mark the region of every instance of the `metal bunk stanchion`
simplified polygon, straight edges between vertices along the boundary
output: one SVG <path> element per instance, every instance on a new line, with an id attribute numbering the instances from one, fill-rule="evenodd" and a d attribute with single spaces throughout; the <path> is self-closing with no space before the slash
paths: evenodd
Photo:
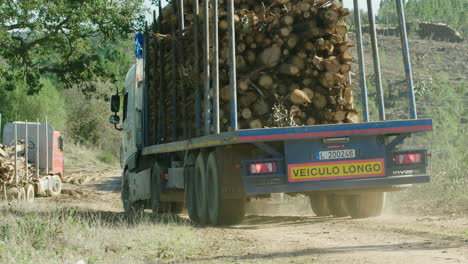
<path id="1" fill-rule="evenodd" d="M 234 13 L 234 0 L 227 0 L 228 8 L 228 28 L 229 54 L 230 76 L 231 99 L 230 103 L 231 107 L 231 126 L 233 130 L 238 130 L 237 113 L 237 87 L 236 64 L 236 59 L 235 40 L 235 36 Z"/>
<path id="2" fill-rule="evenodd" d="M 45 128 L 45 149 L 46 163 L 45 174 L 46 176 L 49 175 L 49 145 L 48 128 L 48 118 L 46 115 Z"/>
<path id="3" fill-rule="evenodd" d="M 414 84 L 412 74 L 411 64 L 410 60 L 408 40 L 407 36 L 405 16 L 404 13 L 402 0 L 396 0 L 397 11 L 399 18 L 401 41 L 403 53 L 403 58 L 405 69 L 406 76 L 408 84 L 409 92 L 409 97 L 410 115 L 411 119 L 417 119 L 417 112 L 415 99 L 414 88 Z"/>
<path id="4" fill-rule="evenodd" d="M 165 99 L 164 86 L 165 88 L 164 77 L 164 66 L 165 68 L 163 56 L 164 40 L 158 40 L 159 46 L 159 50 L 158 54 L 159 60 L 159 89 L 160 93 L 159 98 L 159 130 L 160 132 L 158 141 L 161 143 L 166 140 L 166 119 L 165 102 L 164 97 Z M 159 12 L 158 23 L 158 33 L 163 33 L 163 18 L 162 5 L 160 0 L 158 8 Z"/>
<path id="5" fill-rule="evenodd" d="M 15 122 L 14 125 L 14 131 L 15 149 L 14 163 L 15 175 L 15 183 L 17 184 L 19 183 L 18 172 L 17 155 L 17 139 L 18 141 L 17 132 L 17 122 Z"/>
<path id="6" fill-rule="evenodd" d="M 200 71 L 199 62 L 199 33 L 198 35 L 199 27 L 199 0 L 193 0 L 193 11 L 194 15 L 193 24 L 194 48 L 194 71 L 196 75 L 195 82 L 195 103 L 196 133 L 196 137 L 200 136 L 201 132 L 201 99 L 199 75 Z"/>
<path id="7" fill-rule="evenodd" d="M 379 52 L 377 40 L 377 35 L 375 25 L 375 20 L 373 11 L 373 7 L 372 0 L 367 0 L 368 13 L 369 23 L 370 28 L 369 31 L 371 38 L 373 59 L 375 76 L 376 80 L 379 110 L 379 120 L 386 120 L 385 109 L 383 89 L 382 85 L 381 70 L 380 65 Z"/>
<path id="8" fill-rule="evenodd" d="M 213 85 L 212 83 L 214 94 L 213 110 L 214 118 L 214 133 L 219 134 L 220 132 L 219 104 L 219 52 L 218 47 L 219 49 L 218 34 L 218 0 L 212 0 L 213 22 L 212 20 L 213 30 L 212 34 L 213 38 L 213 69 L 212 67 L 213 73 Z"/>
<path id="9" fill-rule="evenodd" d="M 39 118 L 37 118 L 36 133 L 36 140 L 35 144 L 36 150 L 35 155 L 36 177 L 37 178 L 39 178 L 40 160 L 39 154 L 40 144 L 40 127 Z"/>
<path id="10" fill-rule="evenodd" d="M 208 135 L 210 134 L 210 113 L 211 115 L 210 108 L 211 108 L 210 103 L 210 67 L 209 62 L 210 64 L 209 55 L 209 18 L 209 0 L 203 0 L 203 43 L 204 61 L 203 59 L 205 76 L 204 81 L 204 95 L 205 99 L 204 120 L 205 134 Z"/>
<path id="11" fill-rule="evenodd" d="M 28 129 L 28 122 L 26 119 L 25 126 L 25 139 L 24 148 L 25 166 L 25 179 L 27 180 L 29 179 L 28 166 L 28 157 L 29 147 L 28 140 L 29 142 Z"/>
<path id="12" fill-rule="evenodd" d="M 180 67 L 185 68 L 186 63 L 185 62 L 185 51 L 184 47 L 185 42 L 184 35 L 185 37 L 184 10 L 184 0 L 178 0 L 178 13 L 179 35 L 178 33 L 180 43 L 179 46 L 179 57 Z M 185 139 L 189 137 L 189 131 L 188 129 L 189 125 L 189 121 L 187 117 L 187 93 L 185 85 L 180 81 L 181 88 L 182 104 L 182 118 L 184 123 L 183 128 L 183 138 Z"/>
<path id="13" fill-rule="evenodd" d="M 359 9 L 359 0 L 354 0 L 354 7 L 355 23 L 357 40 L 358 48 L 358 57 L 360 77 L 361 91 L 362 95 L 363 121 L 365 122 L 369 122 L 368 103 L 366 77 L 364 59 L 364 54 L 362 40 L 362 32 L 361 19 Z"/>
<path id="14" fill-rule="evenodd" d="M 172 140 L 175 141 L 177 140 L 177 100 L 177 63 L 176 52 L 177 54 L 176 48 L 177 42 L 175 38 L 173 38 L 171 42 L 171 50 L 172 54 L 171 58 L 172 68 L 172 119 L 170 123 L 172 124 Z M 172 36 L 176 36 L 176 27 L 175 23 L 171 23 L 171 32 Z M 176 5 L 174 3 L 173 6 L 173 10 L 172 8 L 173 15 L 176 15 L 177 13 Z"/>

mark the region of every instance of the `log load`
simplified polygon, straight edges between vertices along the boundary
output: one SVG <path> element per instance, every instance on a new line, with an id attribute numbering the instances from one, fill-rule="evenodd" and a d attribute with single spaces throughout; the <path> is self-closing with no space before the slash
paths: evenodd
<path id="1" fill-rule="evenodd" d="M 14 146 L 10 147 L 5 146 L 0 144 L 0 188 L 2 188 L 3 184 L 10 185 L 15 182 L 15 171 L 14 152 L 15 154 Z M 17 149 L 18 153 L 17 162 L 17 168 L 19 180 L 20 183 L 28 181 L 25 168 L 25 157 L 21 154 L 24 153 L 24 142 L 18 141 Z M 35 174 L 35 168 L 33 164 L 28 163 L 28 172 L 29 177 Z"/>
<path id="2" fill-rule="evenodd" d="M 349 13 L 348 9 L 341 7 L 338 1 L 324 0 L 265 0 L 261 1 L 235 0 L 235 20 L 237 76 L 238 121 L 241 129 L 326 124 L 353 123 L 360 122 L 358 113 L 354 107 L 353 84 L 349 78 L 353 57 L 349 49 L 354 46 L 346 40 L 348 28 L 345 22 Z M 163 78 L 168 91 L 164 108 L 169 114 L 172 108 L 181 109 L 187 107 L 187 118 L 190 122 L 190 135 L 195 135 L 195 86 L 199 85 L 203 103 L 204 79 L 206 75 L 203 71 L 203 26 L 199 26 L 198 38 L 200 72 L 194 72 L 194 38 L 193 25 L 195 21 L 191 1 L 185 1 L 185 36 L 176 41 L 185 52 L 182 64 L 177 65 L 178 80 L 172 80 L 171 48 L 174 38 L 159 38 L 158 44 L 150 41 L 166 52 L 164 59 L 164 68 L 165 76 L 153 76 L 156 85 Z M 221 131 L 230 131 L 230 101 L 228 27 L 226 5 L 226 0 L 219 0 L 219 76 L 221 120 Z M 153 35 L 170 34 L 176 35 L 171 29 L 172 23 L 177 23 L 176 16 L 172 13 L 173 8 L 169 5 L 163 12 L 162 32 Z M 179 84 L 177 92 L 177 105 L 172 105 L 170 87 L 175 83 Z M 210 22 L 210 64 L 213 64 L 212 29 Z M 201 3 L 199 22 L 203 21 L 203 7 Z M 185 102 L 182 96 L 184 90 L 186 94 Z M 149 69 L 150 73 L 159 71 Z M 214 77 L 211 71 L 210 78 Z M 210 21 L 212 21 L 210 8 Z"/>

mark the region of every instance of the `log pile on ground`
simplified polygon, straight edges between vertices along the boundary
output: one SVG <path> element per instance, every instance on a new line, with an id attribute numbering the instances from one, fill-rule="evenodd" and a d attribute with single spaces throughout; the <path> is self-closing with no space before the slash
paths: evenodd
<path id="1" fill-rule="evenodd" d="M 360 122 L 358 114 L 354 107 L 353 84 L 348 77 L 351 70 L 351 61 L 353 57 L 349 49 L 354 46 L 346 40 L 348 28 L 345 22 L 350 10 L 340 6 L 337 1 L 325 0 L 265 0 L 261 1 L 235 0 L 235 18 L 238 106 L 239 128 L 244 129 L 270 127 L 349 123 Z M 219 43 L 220 111 L 222 132 L 231 130 L 230 121 L 229 52 L 226 1 L 219 0 Z M 188 119 L 195 121 L 195 107 L 194 84 L 199 84 L 203 92 L 204 72 L 193 73 L 194 56 L 186 55 L 183 66 L 178 66 L 179 83 L 185 83 L 187 94 Z M 183 43 L 185 52 L 193 55 L 193 29 L 194 17 L 190 0 L 186 4 L 184 19 L 187 29 Z M 170 6 L 164 12 L 163 28 L 166 34 L 170 34 L 171 23 L 177 23 Z M 168 52 L 165 61 L 165 72 L 171 73 L 171 46 L 173 39 L 167 38 L 161 41 Z M 172 84 L 171 74 L 167 74 L 164 79 L 169 91 Z M 200 55 L 203 55 L 202 48 L 203 33 L 200 25 L 199 37 Z M 177 109 L 182 109 L 184 101 L 178 100 Z M 200 56 L 200 70 L 203 70 L 203 56 Z M 213 50 L 211 46 L 210 51 L 210 63 L 213 59 Z M 178 89 L 178 99 L 181 94 Z"/>
<path id="2" fill-rule="evenodd" d="M 5 146 L 0 144 L 0 183 L 13 184 L 15 181 L 15 163 L 14 159 L 15 151 L 14 146 L 10 147 Z M 24 153 L 24 142 L 18 141 L 17 149 L 18 153 L 17 162 L 17 167 L 19 182 L 28 182 L 28 177 L 25 170 L 25 157 L 21 154 Z M 28 174 L 30 178 L 33 174 L 34 176 L 35 168 L 33 164 L 28 163 Z"/>

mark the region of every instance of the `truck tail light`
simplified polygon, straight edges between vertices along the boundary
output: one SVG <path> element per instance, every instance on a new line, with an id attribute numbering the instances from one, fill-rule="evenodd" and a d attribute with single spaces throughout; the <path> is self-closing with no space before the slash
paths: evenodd
<path id="1" fill-rule="evenodd" d="M 265 163 L 254 163 L 250 164 L 249 169 L 250 174 L 272 174 L 277 172 L 277 166 L 276 162 L 267 162 Z"/>
<path id="2" fill-rule="evenodd" d="M 402 154 L 398 154 L 394 155 L 393 161 L 395 165 L 403 165 L 416 164 L 420 164 L 424 162 L 423 160 L 422 153 L 404 153 Z"/>

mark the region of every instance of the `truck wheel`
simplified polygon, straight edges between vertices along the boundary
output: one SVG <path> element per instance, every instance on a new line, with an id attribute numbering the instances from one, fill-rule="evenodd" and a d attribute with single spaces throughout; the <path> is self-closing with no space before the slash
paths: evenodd
<path id="1" fill-rule="evenodd" d="M 229 200 L 224 200 L 222 201 L 220 218 L 219 219 L 219 225 L 233 225 L 241 223 L 244 219 L 245 213 L 245 199 L 231 199 Z"/>
<path id="2" fill-rule="evenodd" d="M 24 187 L 20 187 L 19 189 L 18 200 L 21 201 L 25 201 L 26 199 L 26 191 Z"/>
<path id="3" fill-rule="evenodd" d="M 47 190 L 47 195 L 50 197 L 55 197 L 61 194 L 62 183 L 60 177 L 55 175 L 51 177 L 52 184 L 52 188 Z"/>
<path id="4" fill-rule="evenodd" d="M 309 197 L 312 210 L 316 215 L 317 216 L 322 217 L 331 215 L 330 209 L 329 208 L 327 196 L 323 194 L 313 194 L 309 196 Z"/>
<path id="5" fill-rule="evenodd" d="M 347 201 L 347 207 L 350 214 L 352 218 L 360 218 L 375 217 L 380 215 L 383 209 L 385 202 L 386 192 L 371 192 L 369 193 L 364 193 L 359 195 L 353 196 Z"/>
<path id="6" fill-rule="evenodd" d="M 34 186 L 31 184 L 27 184 L 25 189 L 26 191 L 26 201 L 31 203 L 34 202 L 35 196 Z"/>
<path id="7" fill-rule="evenodd" d="M 144 205 L 141 201 L 133 202 L 133 204 L 130 200 L 130 191 L 129 174 L 128 170 L 125 170 L 123 175 L 122 182 L 122 187 L 121 196 L 123 207 L 125 213 L 130 215 L 144 210 Z"/>
<path id="8" fill-rule="evenodd" d="M 197 213 L 198 223 L 203 224 L 208 223 L 208 213 L 207 186 L 206 167 L 207 155 L 203 152 L 199 152 L 195 165 L 195 175 L 196 197 Z"/>
<path id="9" fill-rule="evenodd" d="M 13 188 L 8 188 L 6 194 L 7 192 L 7 196 L 8 200 L 19 200 L 20 198 L 19 194 L 20 196 L 19 189 L 16 187 L 11 187 Z"/>
<path id="10" fill-rule="evenodd" d="M 332 215 L 336 217 L 344 217 L 349 216 L 349 213 L 343 196 L 332 195 L 328 195 L 327 197 L 328 201 L 328 206 Z"/>
<path id="11" fill-rule="evenodd" d="M 192 152 L 188 157 L 185 164 L 186 165 L 184 170 L 185 174 L 184 180 L 185 186 L 185 201 L 187 209 L 188 214 L 190 218 L 193 222 L 198 222 L 197 209 L 196 200 L 196 196 L 195 173 L 195 168 L 196 157 Z"/>
<path id="12" fill-rule="evenodd" d="M 158 162 L 156 162 L 153 167 L 152 169 L 150 181 L 150 188 L 151 198 L 150 202 L 152 211 L 155 215 L 156 214 L 163 212 L 164 206 L 161 205 L 160 198 L 160 194 L 162 190 L 162 182 L 161 178 L 164 172 L 165 172 L 165 168 Z"/>
<path id="13" fill-rule="evenodd" d="M 207 182 L 208 190 L 208 214 L 210 223 L 214 225 L 231 225 L 236 224 L 242 221 L 245 213 L 244 208 L 244 199 L 240 199 L 222 200 L 222 175 L 220 172 L 215 151 L 209 154 L 207 162 L 207 176 L 208 184 Z"/>

